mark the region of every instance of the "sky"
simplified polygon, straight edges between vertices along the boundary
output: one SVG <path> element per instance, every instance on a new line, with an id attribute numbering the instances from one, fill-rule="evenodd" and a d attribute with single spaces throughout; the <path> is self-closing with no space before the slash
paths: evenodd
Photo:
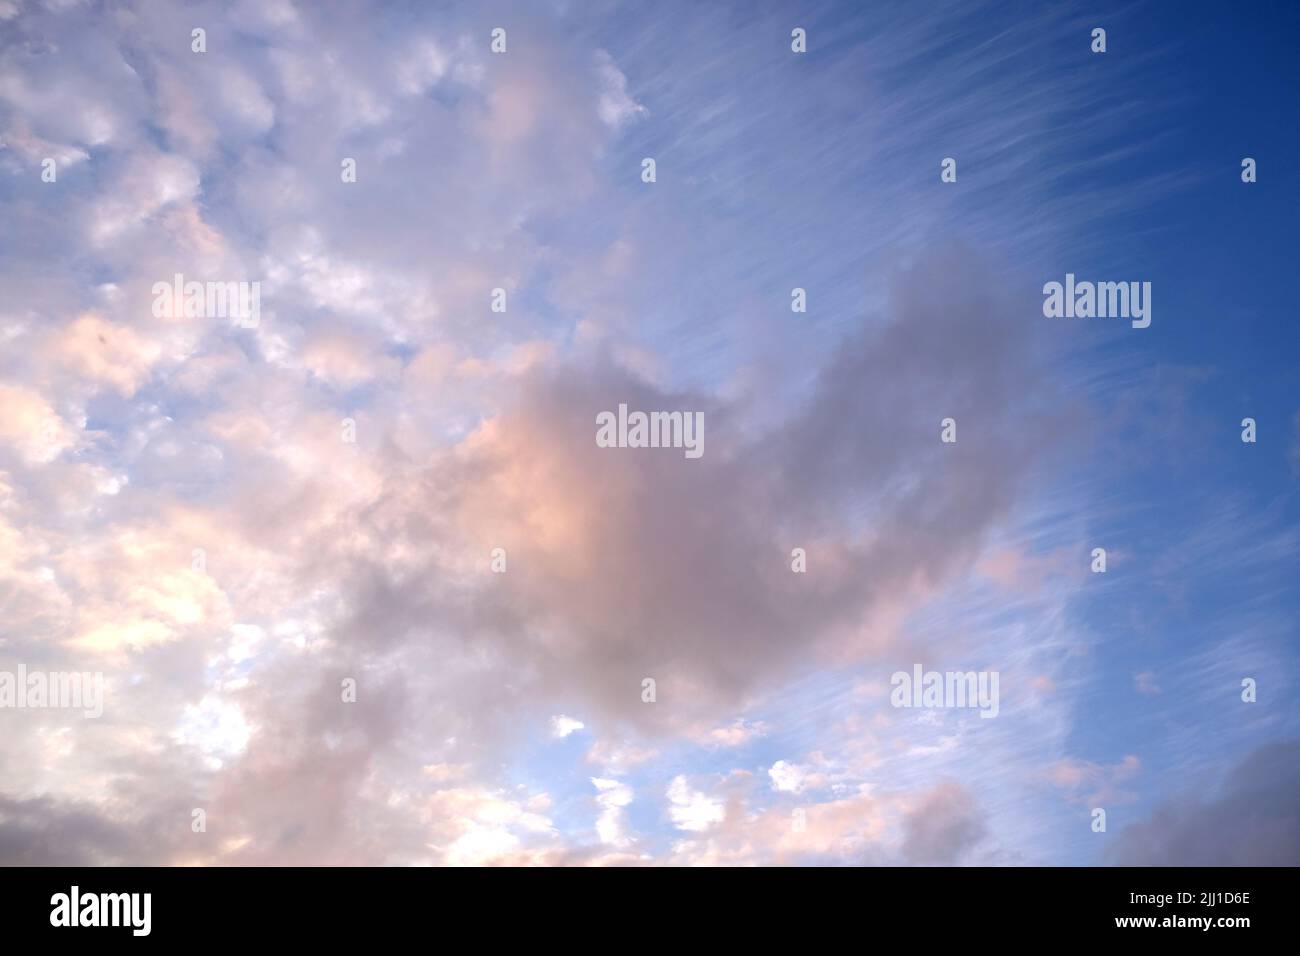
<path id="1" fill-rule="evenodd" d="M 1300 865 L 1300 339 L 1293 329 L 1298 142 L 1294 4 L 1162 3 L 350 3 L 0 1 L 0 864 L 13 865 Z M 597 416 L 620 407 L 698 416 L 703 449 L 601 447 Z M 1067 277 L 1146 288 L 1147 328 L 1122 317 L 1048 317 L 1045 285 Z M 997 694 L 981 708 L 894 693 L 915 672 L 980 675 Z M 257 319 L 170 293 L 174 278 L 257 286 Z M 75 674 L 103 689 L 96 708 L 18 698 L 17 683 Z"/>

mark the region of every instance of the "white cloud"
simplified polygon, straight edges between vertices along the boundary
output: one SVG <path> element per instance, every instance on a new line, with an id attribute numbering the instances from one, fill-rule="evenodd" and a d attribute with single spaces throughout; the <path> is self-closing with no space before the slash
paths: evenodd
<path id="1" fill-rule="evenodd" d="M 671 805 L 669 812 L 671 820 L 679 829 L 696 832 L 705 830 L 723 820 L 725 816 L 725 810 L 723 802 L 691 788 L 684 775 L 679 775 L 672 780 L 666 792 Z"/>
<path id="2" fill-rule="evenodd" d="M 614 63 L 613 59 L 604 51 L 598 51 L 596 55 L 596 70 L 600 83 L 601 91 L 598 102 L 598 113 L 602 122 L 611 127 L 617 128 L 635 117 L 646 114 L 646 108 L 631 97 L 627 91 L 627 79 Z"/>
<path id="3" fill-rule="evenodd" d="M 480 865 L 496 861 L 509 862 L 515 852 L 540 841 L 544 843 L 555 835 L 551 820 L 537 811 L 549 805 L 547 794 L 537 793 L 522 801 L 499 793 L 471 787 L 438 790 L 427 803 L 427 820 L 434 830 L 434 836 L 443 838 L 427 845 L 441 854 L 440 862 L 451 865 Z"/>
<path id="4" fill-rule="evenodd" d="M 195 747 L 209 757 L 214 767 L 220 767 L 222 759 L 237 755 L 245 751 L 253 732 L 239 706 L 214 693 L 204 697 L 198 706 L 187 707 L 184 718 L 173 736 L 178 742 Z"/>
<path id="5" fill-rule="evenodd" d="M 551 732 L 553 737 L 558 738 L 564 738 L 577 731 L 584 729 L 585 725 L 580 721 L 565 715 L 556 715 L 551 718 Z"/>
<path id="6" fill-rule="evenodd" d="M 802 791 L 806 783 L 806 771 L 798 765 L 779 760 L 768 771 L 774 789 L 781 792 L 788 792 L 797 793 Z"/>
<path id="7" fill-rule="evenodd" d="M 626 833 L 623 809 L 633 801 L 633 791 L 628 785 L 616 780 L 592 777 L 591 781 L 598 791 L 596 801 L 601 809 L 596 826 L 598 837 L 602 844 L 618 847 L 627 847 L 633 842 Z"/>

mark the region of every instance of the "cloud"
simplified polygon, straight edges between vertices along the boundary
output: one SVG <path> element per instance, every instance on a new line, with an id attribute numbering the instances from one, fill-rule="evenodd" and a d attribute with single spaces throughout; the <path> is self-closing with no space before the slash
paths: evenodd
<path id="1" fill-rule="evenodd" d="M 684 775 L 677 775 L 672 781 L 666 791 L 666 796 L 670 802 L 669 815 L 674 825 L 681 830 L 692 832 L 704 831 L 723 820 L 725 815 L 724 805 L 722 801 L 709 796 L 703 792 L 691 788 Z"/>
<path id="2" fill-rule="evenodd" d="M 753 722 L 738 718 L 729 725 L 714 728 L 703 734 L 696 734 L 694 738 L 707 745 L 726 747 L 738 747 L 763 736 L 769 731 L 767 725 L 761 721 Z"/>
<path id="3" fill-rule="evenodd" d="M 744 412 L 708 394 L 667 393 L 607 363 L 583 359 L 522 374 L 516 400 L 404 486 L 392 482 L 366 516 L 367 534 L 411 555 L 430 555 L 421 580 L 449 579 L 437 556 L 499 545 L 510 555 L 509 573 L 471 583 L 456 596 L 408 592 L 377 563 L 362 555 L 344 576 L 343 597 L 360 612 L 375 610 L 365 591 L 383 591 L 383 614 L 400 631 L 432 619 L 450 628 L 471 628 L 502 644 L 547 695 L 578 694 L 606 715 L 648 727 L 686 727 L 737 707 L 763 683 L 800 660 L 879 653 L 892 639 L 887 625 L 976 560 L 984 535 L 1009 505 L 1011 493 L 1036 444 L 1052 445 L 1047 422 L 1023 419 L 1005 382 L 1033 378 L 1032 362 L 971 255 L 957 250 L 898 276 L 893 318 L 883 329 L 858 332 L 819 376 L 806 402 L 772 431 L 754 433 L 743 425 Z M 596 447 L 596 414 L 624 402 L 636 408 L 701 410 L 712 435 L 709 453 L 697 460 Z M 969 442 L 952 447 L 938 442 L 939 421 L 959 409 Z M 651 675 L 674 706 L 645 707 L 640 698 L 640 680 Z M 808 547 L 816 574 L 792 575 L 787 556 L 794 545 Z M 847 528 L 843 516 L 850 507 L 866 510 L 870 524 Z M 970 334 L 972 308 L 982 316 L 979 335 Z"/>
<path id="4" fill-rule="evenodd" d="M 908 862 L 920 865 L 953 865 L 976 847 L 986 834 L 986 826 L 971 794 L 955 781 L 946 781 L 939 784 L 908 813 L 903 823 L 904 840 L 901 853 Z"/>
<path id="5" fill-rule="evenodd" d="M 553 737 L 560 738 L 564 738 L 577 731 L 584 729 L 585 725 L 582 722 L 564 715 L 556 715 L 551 718 L 551 732 Z"/>
<path id="6" fill-rule="evenodd" d="M 1020 199 L 976 184 L 1022 182 L 1025 167 L 1058 169 L 1057 186 L 1087 164 L 1050 162 L 1044 143 L 1087 157 L 1087 119 L 1060 130 L 1058 104 L 1078 102 L 1084 81 L 1028 62 L 995 79 L 946 13 L 875 10 L 861 43 L 825 50 L 818 72 L 771 58 L 776 12 L 737 34 L 724 10 L 593 12 L 535 6 L 512 19 L 509 56 L 486 52 L 491 13 L 472 3 L 399 14 L 381 4 L 242 3 L 206 14 L 209 54 L 191 54 L 184 10 L 128 3 L 68 11 L 0 3 L 0 172 L 5 178 L 0 307 L 0 661 L 107 671 L 106 716 L 92 729 L 37 711 L 3 715 L 0 862 L 334 864 L 343 863 L 964 862 L 988 845 L 970 791 L 934 780 L 974 746 L 950 725 L 940 735 L 859 709 L 827 717 L 837 701 L 820 693 L 848 670 L 869 686 L 929 614 L 935 654 L 976 639 L 949 602 L 982 573 L 1001 583 L 999 613 L 1050 589 L 1059 552 L 1002 540 L 1055 454 L 1076 436 L 1077 413 L 1059 389 L 1017 270 L 1087 215 L 1113 213 L 1114 198 L 1052 192 L 1039 178 Z M 702 460 L 594 445 L 595 415 L 619 405 L 703 412 L 710 438 Z M 261 282 L 261 325 L 151 314 L 152 285 L 182 272 L 189 279 Z M 916 187 L 897 172 L 941 142 L 983 173 L 961 192 Z M 1064 761 L 1053 775 L 1074 800 L 1114 784 L 1125 770 Z M 1054 18 L 1012 19 L 1011 39 L 1068 29 Z M 787 294 L 795 281 L 809 287 L 812 312 L 791 322 Z M 645 151 L 662 160 L 653 193 L 637 177 Z M 849 114 L 861 121 L 853 138 L 819 138 Z M 938 441 L 942 418 L 958 419 L 958 444 Z M 1052 672 L 1062 712 L 1077 688 Z M 45 155 L 58 160 L 58 184 L 39 182 Z M 208 810 L 208 834 L 188 830 L 193 808 Z M 808 551 L 808 574 L 790 571 L 792 548 Z M 552 744 L 592 727 L 590 747 Z M 490 311 L 492 289 L 507 290 L 508 312 Z M 357 182 L 340 179 L 342 158 L 357 159 Z M 1041 732 L 1068 734 L 1064 716 Z"/>
<path id="7" fill-rule="evenodd" d="M 1129 802 L 1134 799 L 1133 795 L 1124 791 L 1119 785 L 1135 777 L 1141 770 L 1141 761 L 1135 755 L 1126 755 L 1120 762 L 1108 765 L 1068 758 L 1058 760 L 1047 769 L 1045 776 L 1054 786 L 1070 792 L 1070 801 L 1086 803 L 1092 806 Z"/>
<path id="8" fill-rule="evenodd" d="M 425 803 L 421 813 L 433 828 L 435 841 L 429 847 L 438 854 L 436 862 L 457 866 L 516 862 L 521 853 L 552 845 L 555 832 L 550 819 L 542 813 L 550 804 L 544 794 L 535 794 L 522 802 L 497 793 L 471 788 L 454 788 L 436 791 Z"/>
<path id="9" fill-rule="evenodd" d="M 601 50 L 596 53 L 596 70 L 601 90 L 598 102 L 598 112 L 601 120 L 608 125 L 616 128 L 636 117 L 643 115 L 648 111 L 643 105 L 635 101 L 627 92 L 627 80 L 607 52 Z"/>
<path id="10" fill-rule="evenodd" d="M 158 824 L 171 816 L 165 807 L 174 812 L 176 821 L 188 820 L 188 813 L 174 797 L 154 802 L 151 817 L 133 825 L 105 816 L 90 801 L 64 800 L 43 796 L 22 800 L 0 795 L 0 861 L 10 866 L 89 866 L 122 865 L 129 861 L 147 860 L 162 864 L 177 848 L 172 832 L 182 832 L 179 827 L 159 828 L 152 843 L 147 837 L 149 824 Z"/>
<path id="11" fill-rule="evenodd" d="M 73 431 L 50 404 L 37 393 L 25 388 L 0 384 L 0 439 L 14 449 L 23 460 L 29 463 L 48 463 L 65 450 L 72 446 L 75 440 Z"/>
<path id="12" fill-rule="evenodd" d="M 790 764 L 783 760 L 779 760 L 769 768 L 768 774 L 772 781 L 773 790 L 784 792 L 799 793 L 805 788 L 806 774 L 803 768 L 795 764 Z"/>
<path id="13" fill-rule="evenodd" d="M 881 797 L 864 787 L 826 801 L 764 805 L 754 776 L 738 770 L 728 775 L 722 782 L 709 813 L 710 825 L 691 830 L 685 828 L 673 846 L 669 862 L 679 865 L 899 864 L 895 835 L 907 799 L 901 796 Z M 689 792 L 684 783 L 678 797 L 684 799 Z"/>
<path id="14" fill-rule="evenodd" d="M 610 779 L 592 777 L 591 781 L 598 791 L 596 799 L 600 812 L 596 825 L 597 835 L 601 844 L 621 848 L 629 846 L 633 841 L 626 832 L 624 816 L 624 808 L 632 802 L 634 797 L 632 789 L 622 782 Z"/>
<path id="15" fill-rule="evenodd" d="M 59 359 L 66 364 L 84 380 L 111 386 L 124 396 L 132 395 L 146 379 L 152 365 L 159 359 L 162 349 L 160 345 L 141 336 L 129 327 L 116 326 L 91 312 L 81 316 L 66 329 L 56 347 Z"/>
<path id="16" fill-rule="evenodd" d="M 1296 866 L 1300 864 L 1300 741 L 1291 740 L 1261 746 L 1225 773 L 1216 795 L 1207 797 L 1190 794 L 1168 802 L 1155 810 L 1147 819 L 1123 828 L 1106 857 L 1108 862 L 1123 866 L 1180 866 L 1187 867 Z"/>

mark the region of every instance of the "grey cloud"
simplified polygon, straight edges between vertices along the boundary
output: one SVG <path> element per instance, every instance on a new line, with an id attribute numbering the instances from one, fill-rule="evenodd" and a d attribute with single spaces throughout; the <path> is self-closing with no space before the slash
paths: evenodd
<path id="1" fill-rule="evenodd" d="M 902 855 L 908 862 L 917 865 L 951 865 L 959 862 L 977 847 L 986 835 L 987 829 L 971 794 L 955 781 L 943 781 L 923 797 L 921 801 L 904 819 Z"/>
<path id="2" fill-rule="evenodd" d="M 411 552 L 427 551 L 434 565 L 403 582 L 367 555 L 339 575 L 352 614 L 339 630 L 339 640 L 383 650 L 430 631 L 432 642 L 471 632 L 501 653 L 515 675 L 493 698 L 525 686 L 548 695 L 589 697 L 607 713 L 649 726 L 727 710 L 761 689 L 765 681 L 838 650 L 865 653 L 885 640 L 877 612 L 909 608 L 971 559 L 1031 465 L 1053 447 L 1056 419 L 1023 414 L 1016 397 L 1035 380 L 1033 357 L 1012 310 L 969 253 L 953 252 L 900 275 L 890 324 L 849 338 L 838 360 L 822 373 L 804 406 L 772 433 L 750 434 L 743 426 L 744 411 L 705 395 L 665 394 L 608 364 L 563 366 L 534 375 L 481 442 L 436 463 L 413 488 L 399 483 L 358 520 L 371 535 Z M 622 402 L 633 408 L 701 410 L 706 418 L 706 454 L 693 462 L 674 452 L 600 449 L 594 443 L 596 413 Z M 437 564 L 446 554 L 506 547 L 510 571 L 461 585 Z M 791 547 L 807 547 L 813 574 L 795 575 L 788 566 Z M 638 688 L 645 675 L 659 680 L 660 705 L 643 707 Z M 939 443 L 940 420 L 951 413 L 960 423 L 957 446 Z"/>
<path id="3" fill-rule="evenodd" d="M 104 807 L 95 801 L 44 796 L 18 799 L 0 795 L 0 866 L 104 866 L 173 864 L 182 859 L 182 838 L 190 833 L 191 807 L 171 793 L 138 793 L 131 819 L 116 819 L 108 815 Z M 161 778 L 155 778 L 155 786 L 161 785 Z"/>
<path id="4" fill-rule="evenodd" d="M 1115 847 L 1107 854 L 1107 862 L 1123 866 L 1300 866 L 1300 741 L 1290 740 L 1261 746 L 1226 773 L 1217 795 L 1209 798 L 1189 795 L 1172 800 L 1154 811 L 1148 819 L 1124 828 L 1118 836 Z"/>

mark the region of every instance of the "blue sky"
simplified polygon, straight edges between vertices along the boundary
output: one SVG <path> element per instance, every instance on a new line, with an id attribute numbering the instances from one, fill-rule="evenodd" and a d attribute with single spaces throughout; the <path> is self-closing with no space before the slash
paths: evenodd
<path id="1" fill-rule="evenodd" d="M 1290 306 L 1297 182 L 1293 5 L 972 3 L 128 4 L 0 0 L 0 448 L 0 675 L 17 667 L 104 675 L 104 717 L 89 721 L 60 708 L 0 708 L 0 861 L 21 863 L 1073 865 L 1298 862 L 1296 648 L 1300 404 Z M 706 451 L 596 447 L 594 415 L 619 406 L 702 414 Z M 1042 286 L 1065 278 L 1151 283 L 1152 321 L 1045 318 Z M 1000 676 L 996 718 L 966 707 L 891 707 L 891 677 L 914 667 Z M 157 312 L 153 286 L 178 274 L 202 282 L 259 282 L 260 322 Z M 1242 157 L 1258 161 L 1258 182 L 1241 181 Z"/>

